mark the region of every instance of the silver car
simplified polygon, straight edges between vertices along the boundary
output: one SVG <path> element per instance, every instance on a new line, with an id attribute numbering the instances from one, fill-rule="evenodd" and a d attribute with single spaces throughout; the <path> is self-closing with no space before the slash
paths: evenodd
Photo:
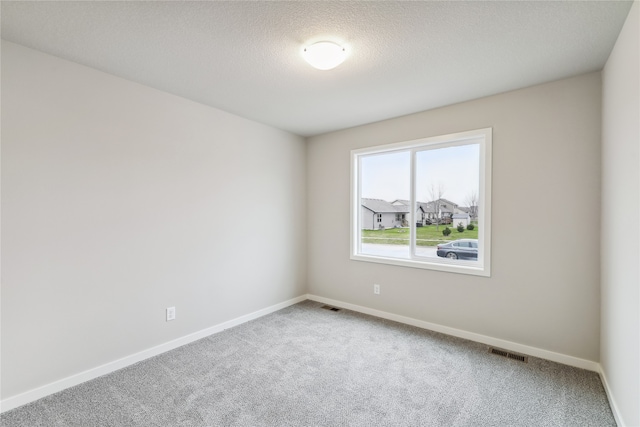
<path id="1" fill-rule="evenodd" d="M 460 239 L 443 244 L 437 245 L 437 256 L 452 259 L 464 259 L 477 260 L 478 256 L 478 239 Z"/>

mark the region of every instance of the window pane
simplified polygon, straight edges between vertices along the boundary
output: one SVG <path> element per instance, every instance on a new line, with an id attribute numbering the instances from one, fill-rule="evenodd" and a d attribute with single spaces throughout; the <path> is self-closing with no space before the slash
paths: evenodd
<path id="1" fill-rule="evenodd" d="M 416 152 L 416 202 L 427 214 L 429 221 L 425 221 L 416 228 L 416 256 L 437 259 L 439 250 L 441 259 L 473 261 L 477 260 L 477 251 L 469 252 L 472 243 L 477 247 L 478 232 L 479 228 L 477 221 L 479 185 L 480 181 L 480 147 L 478 143 L 425 150 Z M 438 249 L 438 245 L 444 245 L 450 242 L 455 242 L 451 245 Z M 456 242 L 461 239 L 471 239 L 470 241 Z M 468 229 L 469 223 L 473 225 L 472 230 Z"/>
<path id="2" fill-rule="evenodd" d="M 408 219 L 410 216 L 409 212 L 410 184 L 410 151 L 404 151 L 364 156 L 360 157 L 360 238 L 361 246 L 360 253 L 370 255 L 410 259 L 410 232 Z"/>

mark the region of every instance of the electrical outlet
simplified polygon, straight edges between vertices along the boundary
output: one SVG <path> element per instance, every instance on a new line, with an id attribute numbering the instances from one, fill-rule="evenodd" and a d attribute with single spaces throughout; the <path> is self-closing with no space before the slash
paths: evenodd
<path id="1" fill-rule="evenodd" d="M 374 294 L 378 294 L 379 296 L 380 292 L 380 285 L 378 284 L 374 284 Z"/>
<path id="2" fill-rule="evenodd" d="M 166 321 L 170 321 L 175 319 L 176 317 L 176 311 L 175 307 L 168 307 L 166 310 Z"/>

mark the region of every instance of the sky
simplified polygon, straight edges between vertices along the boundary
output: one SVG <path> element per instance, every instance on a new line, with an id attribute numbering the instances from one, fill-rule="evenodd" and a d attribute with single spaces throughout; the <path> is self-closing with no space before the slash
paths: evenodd
<path id="1" fill-rule="evenodd" d="M 461 206 L 467 206 L 470 193 L 474 192 L 479 195 L 479 144 L 469 144 L 465 145 L 427 150 L 416 152 L 417 200 L 421 202 L 427 202 L 432 200 L 429 190 L 432 184 L 436 185 L 441 184 L 444 191 L 442 197 Z M 381 199 L 391 202 L 397 199 L 410 199 L 410 151 L 369 155 L 361 157 L 361 181 L 362 197 Z"/>

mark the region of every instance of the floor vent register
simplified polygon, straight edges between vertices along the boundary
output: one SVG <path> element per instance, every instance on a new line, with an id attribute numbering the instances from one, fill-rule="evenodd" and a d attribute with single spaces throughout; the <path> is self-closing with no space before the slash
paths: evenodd
<path id="1" fill-rule="evenodd" d="M 493 354 L 503 357 L 519 361 L 524 363 L 528 363 L 528 357 L 524 355 L 519 354 L 510 352 L 496 348 L 491 347 L 489 350 L 490 353 Z"/>

